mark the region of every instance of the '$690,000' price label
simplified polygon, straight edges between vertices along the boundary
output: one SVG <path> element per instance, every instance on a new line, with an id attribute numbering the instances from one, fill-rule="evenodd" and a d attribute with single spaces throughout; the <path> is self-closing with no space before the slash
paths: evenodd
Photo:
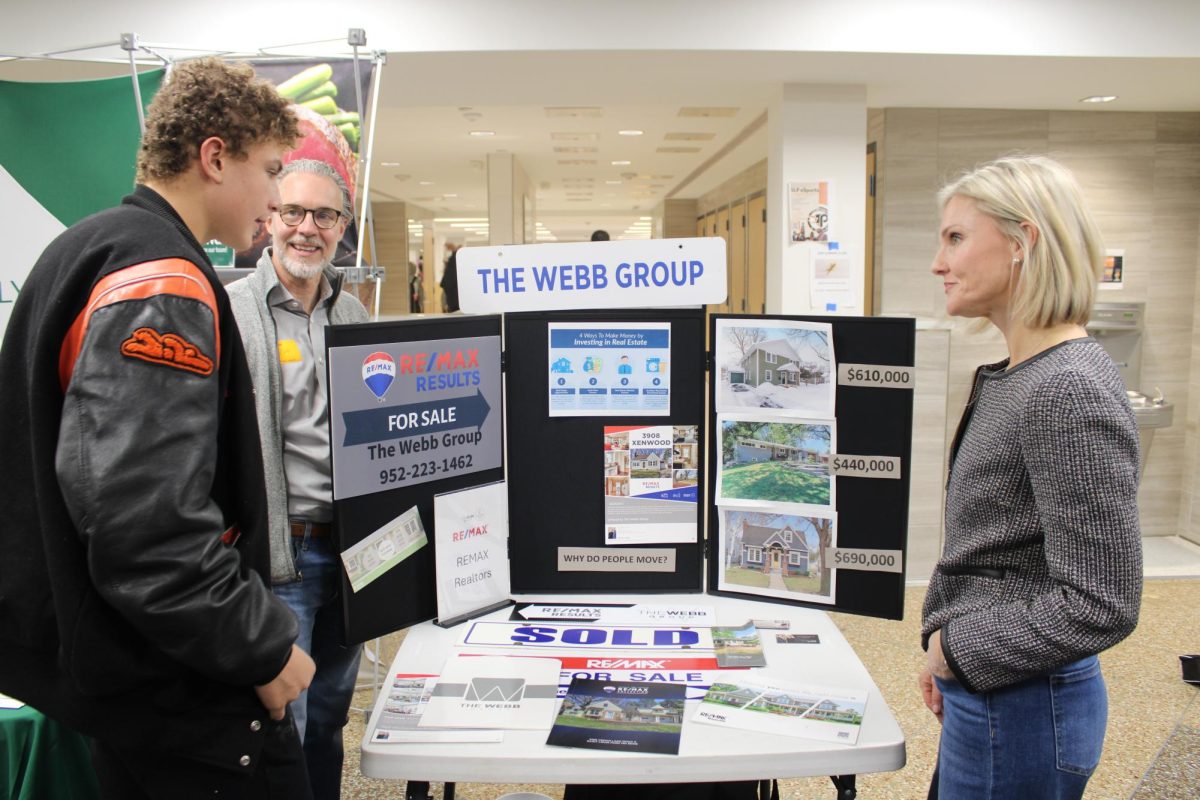
<path id="1" fill-rule="evenodd" d="M 884 550 L 845 548 L 830 547 L 825 549 L 825 564 L 830 567 L 869 571 L 876 571 L 900 573 L 903 571 L 903 553 L 898 550 Z"/>

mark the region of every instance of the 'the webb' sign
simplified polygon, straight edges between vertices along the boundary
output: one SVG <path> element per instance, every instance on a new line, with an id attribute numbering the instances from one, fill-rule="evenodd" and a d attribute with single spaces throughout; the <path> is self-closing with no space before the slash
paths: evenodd
<path id="1" fill-rule="evenodd" d="M 463 247 L 456 257 L 461 308 L 466 312 L 488 313 L 577 308 L 584 309 L 704 305 L 724 302 L 727 294 L 725 243 L 722 238 L 688 238 L 482 247 Z"/>

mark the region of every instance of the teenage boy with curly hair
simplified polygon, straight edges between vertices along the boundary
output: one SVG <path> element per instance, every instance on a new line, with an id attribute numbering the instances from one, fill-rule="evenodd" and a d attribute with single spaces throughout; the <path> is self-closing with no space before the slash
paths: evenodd
<path id="1" fill-rule="evenodd" d="M 137 166 L 137 187 L 120 205 L 80 221 L 57 238 L 38 259 L 14 307 L 0 353 L 0 505 L 8 516 L 0 531 L 0 689 L 93 738 L 93 759 L 105 798 L 309 797 L 304 761 L 287 705 L 308 685 L 315 667 L 296 644 L 296 618 L 270 591 L 264 482 L 250 381 L 229 301 L 201 245 L 213 238 L 243 250 L 279 204 L 277 174 L 299 131 L 285 101 L 247 67 L 205 58 L 177 66 L 149 108 Z"/>

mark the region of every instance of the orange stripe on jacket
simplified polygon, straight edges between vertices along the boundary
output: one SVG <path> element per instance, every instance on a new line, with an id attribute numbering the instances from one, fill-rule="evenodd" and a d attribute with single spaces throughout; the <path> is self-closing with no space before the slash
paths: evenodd
<path id="1" fill-rule="evenodd" d="M 185 259 L 171 258 L 137 264 L 111 273 L 95 285 L 85 306 L 73 323 L 64 339 L 60 352 L 59 367 L 60 383 L 64 393 L 68 386 L 85 337 L 88 324 L 92 315 L 97 309 L 122 301 L 148 298 L 159 295 L 173 295 L 198 300 L 208 306 L 212 313 L 217 363 L 220 358 L 220 334 L 215 294 L 209 281 L 196 265 Z"/>

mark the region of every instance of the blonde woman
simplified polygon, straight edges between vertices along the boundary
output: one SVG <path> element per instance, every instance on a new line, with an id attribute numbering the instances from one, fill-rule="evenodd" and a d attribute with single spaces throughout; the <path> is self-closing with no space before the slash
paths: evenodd
<path id="1" fill-rule="evenodd" d="M 922 640 L 928 658 L 919 680 L 925 703 L 943 725 L 930 797 L 957 800 L 980 798 L 1079 798 L 1100 758 L 1107 717 L 1107 695 L 1096 654 L 1125 638 L 1136 626 L 1141 590 L 1141 545 L 1137 511 L 1138 441 L 1135 421 L 1114 363 L 1086 331 L 1103 254 L 1100 238 L 1071 173 L 1051 159 L 1003 158 L 966 174 L 941 190 L 940 246 L 931 270 L 943 282 L 948 314 L 987 320 L 1005 336 L 1009 358 L 980 368 L 950 452 L 945 515 L 945 547 L 930 583 L 923 613 Z"/>

